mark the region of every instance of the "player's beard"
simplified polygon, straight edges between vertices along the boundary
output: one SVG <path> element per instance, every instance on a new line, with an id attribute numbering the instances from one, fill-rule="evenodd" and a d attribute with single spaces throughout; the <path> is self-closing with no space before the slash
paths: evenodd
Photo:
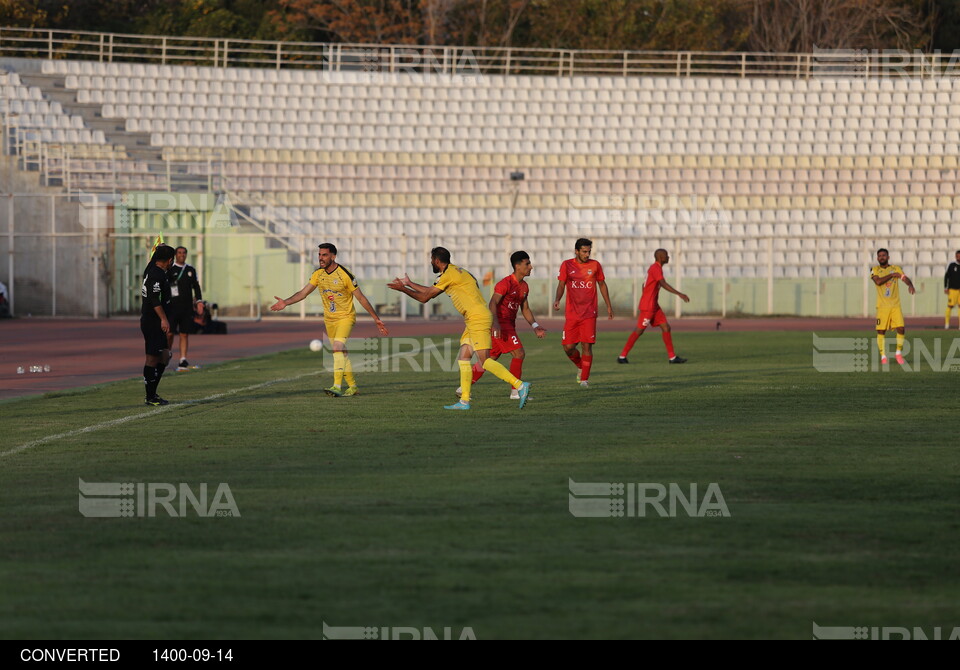
<path id="1" fill-rule="evenodd" d="M 435 262 L 431 261 L 431 268 L 433 272 L 433 273 L 438 274 L 440 273 L 440 270 L 438 266 L 437 266 Z"/>

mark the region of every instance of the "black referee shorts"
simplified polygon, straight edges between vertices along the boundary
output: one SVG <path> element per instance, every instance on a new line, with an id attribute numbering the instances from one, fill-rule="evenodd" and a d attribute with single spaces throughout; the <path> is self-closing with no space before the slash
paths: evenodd
<path id="1" fill-rule="evenodd" d="M 170 325 L 171 334 L 193 334 L 194 330 L 193 313 L 193 309 L 192 304 L 182 305 L 173 304 L 168 310 L 168 321 Z"/>
<path id="2" fill-rule="evenodd" d="M 145 346 L 145 355 L 160 356 L 162 351 L 168 348 L 167 339 L 166 334 L 162 331 L 159 319 L 155 320 L 148 320 L 141 317 L 140 327 L 144 338 Z"/>

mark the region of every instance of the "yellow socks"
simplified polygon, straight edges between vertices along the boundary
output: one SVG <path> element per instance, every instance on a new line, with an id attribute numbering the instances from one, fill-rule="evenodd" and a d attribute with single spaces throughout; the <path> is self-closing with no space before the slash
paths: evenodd
<path id="1" fill-rule="evenodd" d="M 345 356 L 343 352 L 335 351 L 333 355 L 334 361 L 334 386 L 341 388 L 344 374 L 345 360 Z"/>
<path id="2" fill-rule="evenodd" d="M 897 353 L 900 354 L 902 353 L 903 347 L 905 340 L 905 335 L 897 334 Z"/>
<path id="3" fill-rule="evenodd" d="M 514 388 L 519 390 L 522 385 L 522 381 L 509 372 L 509 370 L 497 361 L 489 358 L 483 363 L 483 368 L 494 375 L 501 380 L 509 384 Z"/>
<path id="4" fill-rule="evenodd" d="M 877 337 L 878 346 L 882 357 L 885 355 L 885 334 L 878 334 Z"/>
<path id="5" fill-rule="evenodd" d="M 949 330 L 952 311 L 952 307 L 947 307 L 946 311 L 945 322 L 945 328 Z"/>
<path id="6" fill-rule="evenodd" d="M 471 396 L 471 390 L 473 375 L 472 365 L 470 361 L 458 360 L 460 374 L 461 402 L 469 404 Z"/>
<path id="7" fill-rule="evenodd" d="M 356 381 L 353 373 L 352 364 L 349 355 L 344 354 L 344 366 L 343 370 L 344 378 L 346 382 L 348 387 L 352 387 L 356 386 Z"/>

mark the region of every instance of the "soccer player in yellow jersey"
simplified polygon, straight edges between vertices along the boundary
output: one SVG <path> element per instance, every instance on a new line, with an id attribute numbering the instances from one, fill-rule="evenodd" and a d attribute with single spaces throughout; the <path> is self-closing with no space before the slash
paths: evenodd
<path id="1" fill-rule="evenodd" d="M 361 291 L 355 278 L 347 269 L 336 262 L 337 248 L 332 243 L 319 244 L 319 268 L 299 292 L 286 299 L 275 296 L 278 302 L 269 308 L 277 313 L 286 307 L 302 301 L 316 289 L 320 289 L 324 307 L 324 320 L 328 338 L 332 344 L 334 361 L 334 385 L 325 390 L 326 394 L 335 397 L 359 395 L 346 345 L 356 321 L 354 297 L 373 318 L 381 335 L 388 336 L 388 331 L 371 304 Z M 345 392 L 342 387 L 344 379 L 348 387 Z"/>
<path id="2" fill-rule="evenodd" d="M 428 287 L 413 283 L 407 275 L 403 279 L 397 278 L 387 285 L 392 289 L 403 293 L 424 304 L 445 292 L 449 295 L 456 310 L 464 317 L 465 330 L 461 338 L 461 347 L 458 360 L 462 394 L 459 402 L 444 409 L 450 410 L 469 410 L 473 373 L 471 365 L 472 356 L 475 352 L 482 367 L 517 390 L 519 397 L 519 408 L 523 409 L 527 401 L 531 384 L 522 381 L 513 375 L 499 362 L 489 357 L 492 346 L 491 330 L 493 323 L 493 316 L 481 294 L 477 279 L 467 271 L 451 263 L 450 251 L 442 247 L 436 247 L 431 252 L 431 268 L 440 275 L 434 286 Z"/>
<path id="3" fill-rule="evenodd" d="M 958 250 L 955 255 L 956 262 L 950 264 L 945 275 L 944 284 L 944 291 L 948 298 L 948 306 L 946 312 L 945 325 L 945 329 L 949 329 L 950 325 L 952 310 L 956 306 L 960 312 L 960 250 Z"/>
<path id="4" fill-rule="evenodd" d="M 885 347 L 885 336 L 887 331 L 893 329 L 897 330 L 897 342 L 896 359 L 899 365 L 906 364 L 901 351 L 905 340 L 905 324 L 900 303 L 899 286 L 900 280 L 906 284 L 911 295 L 917 292 L 912 282 L 904 273 L 901 267 L 896 265 L 889 265 L 889 251 L 881 248 L 877 253 L 878 265 L 871 269 L 871 278 L 877 288 L 877 322 L 878 344 L 881 354 L 881 364 L 888 364 Z"/>

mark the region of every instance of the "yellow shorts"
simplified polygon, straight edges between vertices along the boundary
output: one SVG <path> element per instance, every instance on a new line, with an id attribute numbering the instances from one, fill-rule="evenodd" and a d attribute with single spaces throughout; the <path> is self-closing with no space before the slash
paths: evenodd
<path id="1" fill-rule="evenodd" d="M 906 327 L 900 306 L 890 308 L 878 308 L 877 313 L 877 326 L 876 330 L 885 332 L 891 330 Z"/>
<path id="2" fill-rule="evenodd" d="M 948 305 L 950 308 L 960 306 L 960 290 L 956 289 L 950 289 L 948 296 Z"/>
<path id="3" fill-rule="evenodd" d="M 355 319 L 343 319 L 339 320 L 325 320 L 325 324 L 327 336 L 331 342 L 338 341 L 345 343 L 349 338 L 355 323 Z"/>
<path id="4" fill-rule="evenodd" d="M 479 315 L 475 317 L 467 317 L 465 320 L 466 327 L 460 341 L 461 345 L 469 345 L 474 351 L 487 350 L 492 349 L 492 339 L 491 330 L 493 322 L 492 313 L 488 311 L 483 315 Z"/>

